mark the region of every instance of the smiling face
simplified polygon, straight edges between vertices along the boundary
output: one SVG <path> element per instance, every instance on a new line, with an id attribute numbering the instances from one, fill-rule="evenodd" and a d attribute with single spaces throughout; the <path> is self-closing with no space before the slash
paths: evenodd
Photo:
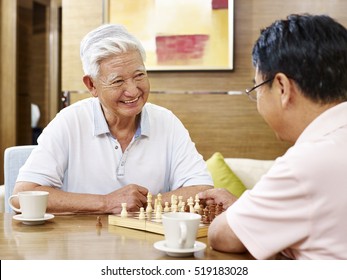
<path id="1" fill-rule="evenodd" d="M 98 77 L 94 80 L 89 77 L 84 77 L 84 81 L 87 86 L 93 95 L 93 96 L 98 97 L 102 106 L 107 121 L 127 119 L 133 119 L 140 113 L 148 98 L 150 87 L 148 78 L 143 61 L 138 51 L 130 51 L 113 57 L 107 58 L 100 63 L 100 69 Z"/>

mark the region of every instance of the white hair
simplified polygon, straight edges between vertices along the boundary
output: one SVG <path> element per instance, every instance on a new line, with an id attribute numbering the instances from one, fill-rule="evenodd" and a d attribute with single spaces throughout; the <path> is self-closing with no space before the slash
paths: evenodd
<path id="1" fill-rule="evenodd" d="M 135 50 L 139 52 L 144 62 L 145 61 L 146 55 L 144 48 L 139 40 L 128 32 L 124 26 L 117 24 L 104 24 L 85 35 L 80 44 L 80 55 L 84 74 L 96 78 L 98 74 L 101 61 L 111 56 L 126 52 L 131 50 Z"/>

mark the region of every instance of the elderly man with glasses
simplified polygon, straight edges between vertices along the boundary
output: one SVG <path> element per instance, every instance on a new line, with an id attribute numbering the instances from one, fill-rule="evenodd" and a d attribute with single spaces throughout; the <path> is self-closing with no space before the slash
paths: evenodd
<path id="1" fill-rule="evenodd" d="M 247 191 L 238 199 L 223 190 L 209 190 L 200 194 L 200 198 L 210 201 L 223 202 L 228 209 L 213 221 L 209 229 L 209 238 L 211 246 L 217 250 L 228 252 L 241 252 L 248 250 L 256 259 L 266 259 L 274 257 L 297 259 L 347 259 L 347 221 L 345 217 L 347 210 L 347 46 L 347 29 L 326 15 L 289 15 L 286 20 L 279 20 L 263 30 L 253 49 L 253 61 L 255 68 L 255 86 L 245 92 L 251 99 L 256 101 L 258 111 L 280 139 L 295 143 L 283 156 L 278 158 L 272 168 L 251 190 Z"/>

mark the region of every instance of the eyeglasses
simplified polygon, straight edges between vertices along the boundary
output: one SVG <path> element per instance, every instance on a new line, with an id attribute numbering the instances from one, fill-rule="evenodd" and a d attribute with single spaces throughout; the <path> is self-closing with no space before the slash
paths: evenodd
<path id="1" fill-rule="evenodd" d="M 257 93 L 255 92 L 255 88 L 256 89 L 261 86 L 267 83 L 272 81 L 275 78 L 271 78 L 267 80 L 266 80 L 259 84 L 249 89 L 246 89 L 245 92 L 248 96 L 251 99 L 249 100 L 256 101 L 257 99 Z"/>

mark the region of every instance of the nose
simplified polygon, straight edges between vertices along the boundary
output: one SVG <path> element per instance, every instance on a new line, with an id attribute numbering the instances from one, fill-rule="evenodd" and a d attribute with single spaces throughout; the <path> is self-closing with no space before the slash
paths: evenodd
<path id="1" fill-rule="evenodd" d="M 138 87 L 136 81 L 132 80 L 133 79 L 129 79 L 125 82 L 124 87 L 124 89 L 123 90 L 125 95 L 130 96 L 136 96 L 138 92 Z"/>

